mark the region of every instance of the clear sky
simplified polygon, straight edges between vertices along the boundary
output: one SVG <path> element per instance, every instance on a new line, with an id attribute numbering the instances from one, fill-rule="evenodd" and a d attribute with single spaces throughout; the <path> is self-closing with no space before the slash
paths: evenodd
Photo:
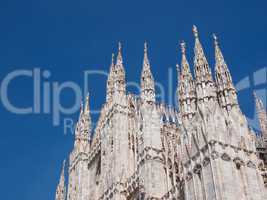
<path id="1" fill-rule="evenodd" d="M 179 41 L 184 40 L 188 43 L 188 57 L 192 66 L 193 35 L 191 30 L 194 23 L 198 26 L 200 37 L 210 64 L 213 70 L 214 60 L 214 50 L 211 36 L 213 32 L 217 33 L 224 55 L 232 74 L 235 83 L 240 83 L 239 99 L 241 107 L 248 118 L 254 119 L 254 102 L 251 91 L 256 89 L 263 98 L 266 92 L 267 40 L 267 4 L 265 0 L 246 1 L 236 0 L 219 1 L 215 0 L 197 1 L 187 0 L 165 1 L 127 1 L 51 0 L 11 0 L 5 1 L 1 0 L 0 8 L 0 81 L 4 80 L 9 73 L 19 69 L 30 70 L 37 68 L 50 71 L 51 75 L 46 81 L 50 83 L 55 82 L 62 83 L 66 81 L 73 81 L 82 87 L 84 70 L 107 70 L 109 66 L 111 53 L 117 50 L 117 42 L 121 41 L 123 45 L 123 53 L 128 81 L 139 81 L 143 54 L 143 44 L 146 40 L 149 45 L 149 55 L 155 79 L 167 89 L 168 85 L 168 69 L 175 71 L 175 64 L 180 61 Z M 0 106 L 0 186 L 1 200 L 46 200 L 53 199 L 63 159 L 67 157 L 73 145 L 73 135 L 69 134 L 63 135 L 63 123 L 58 126 L 53 126 L 53 114 L 34 114 L 20 115 L 9 112 L 1 101 Z M 13 104 L 23 107 L 32 105 L 33 100 L 32 87 L 32 79 L 28 77 L 21 77 L 11 82 L 8 92 L 8 97 Z M 88 82 L 89 90 L 92 94 L 90 102 L 92 108 L 97 109 L 102 105 L 105 99 L 105 78 L 94 76 Z M 74 101 L 74 95 L 70 90 L 66 90 L 61 97 L 61 103 L 65 106 L 71 106 Z M 78 111 L 72 114 L 61 116 L 61 120 L 66 117 L 76 119 L 78 115 Z M 175 89 L 176 85 L 176 73 L 172 75 L 174 82 L 169 84 Z M 166 103 L 171 103 L 172 99 L 165 98 Z M 97 115 L 93 115 L 93 120 L 97 121 Z"/>

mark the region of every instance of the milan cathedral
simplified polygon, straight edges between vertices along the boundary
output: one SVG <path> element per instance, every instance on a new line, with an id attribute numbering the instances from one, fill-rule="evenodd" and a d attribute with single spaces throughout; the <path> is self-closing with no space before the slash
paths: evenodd
<path id="1" fill-rule="evenodd" d="M 139 97 L 126 93 L 125 69 L 123 64 L 122 49 L 120 43 L 116 59 L 112 56 L 110 71 L 107 82 L 106 101 L 102 108 L 96 127 L 93 132 L 91 122 L 89 100 L 89 95 L 81 109 L 75 132 L 74 147 L 69 157 L 67 180 L 65 182 L 65 161 L 56 193 L 56 200 L 176 200 L 267 200 L 267 120 L 266 111 L 261 101 L 255 94 L 256 104 L 261 130 L 261 134 L 256 135 L 248 125 L 246 118 L 240 108 L 237 97 L 237 92 L 232 81 L 231 75 L 220 48 L 217 38 L 214 34 L 215 56 L 215 77 L 213 77 L 200 40 L 197 28 L 194 25 L 193 30 L 195 40 L 194 53 L 194 76 L 192 75 L 186 55 L 186 42 L 181 42 L 181 51 L 182 55 L 181 64 L 177 67 L 179 80 L 177 92 L 179 111 L 173 107 L 157 103 L 155 99 L 155 86 L 148 55 L 147 43 L 144 47 L 144 57 L 140 83 L 141 89 Z"/>

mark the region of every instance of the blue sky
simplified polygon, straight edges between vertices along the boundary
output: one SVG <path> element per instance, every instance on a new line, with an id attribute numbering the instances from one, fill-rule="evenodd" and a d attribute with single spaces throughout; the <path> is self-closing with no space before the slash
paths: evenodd
<path id="1" fill-rule="evenodd" d="M 218 1 L 214 0 L 198 1 L 187 0 L 171 1 L 130 1 L 48 0 L 44 1 L 38 0 L 1 0 L 0 5 L 0 81 L 4 80 L 8 73 L 18 69 L 31 70 L 37 67 L 51 72 L 51 77 L 45 81 L 62 83 L 66 81 L 71 81 L 83 86 L 83 71 L 88 70 L 108 70 L 110 61 L 111 53 L 117 50 L 117 41 L 123 42 L 123 53 L 128 81 L 139 81 L 142 62 L 144 40 L 149 43 L 149 54 L 155 79 L 164 85 L 166 91 L 168 86 L 168 68 L 172 68 L 174 72 L 176 63 L 180 62 L 179 41 L 184 40 L 188 43 L 188 58 L 192 64 L 193 38 L 191 29 L 194 23 L 198 26 L 200 37 L 210 64 L 213 70 L 214 58 L 214 50 L 211 36 L 213 32 L 217 33 L 225 58 L 232 73 L 234 82 L 238 83 L 242 80 L 250 85 L 242 89 L 239 93 L 240 106 L 248 118 L 254 118 L 254 101 L 252 95 L 252 90 L 259 91 L 259 95 L 266 93 L 267 39 L 266 35 L 267 31 L 267 1 L 246 1 L 236 0 Z M 67 157 L 73 145 L 73 138 L 71 134 L 63 135 L 63 126 L 53 126 L 53 119 L 52 114 L 35 114 L 19 115 L 9 112 L 1 102 L 0 107 L 1 130 L 0 135 L 0 188 L 2 200 L 44 200 L 53 199 L 63 159 Z M 8 92 L 8 96 L 11 102 L 19 106 L 28 106 L 32 104 L 32 80 L 28 78 L 18 78 L 11 83 Z M 91 93 L 91 107 L 97 109 L 102 105 L 105 99 L 105 78 L 96 76 L 89 79 L 88 86 Z M 61 96 L 61 102 L 65 107 L 74 104 L 74 94 L 67 89 Z M 79 112 L 61 117 L 77 118 Z M 176 74 L 174 73 L 172 86 L 174 89 L 176 84 Z M 93 115 L 93 120 L 97 121 L 97 115 Z M 258 75 L 254 78 L 253 73 L 258 71 Z M 164 101 L 171 102 L 171 98 Z"/>

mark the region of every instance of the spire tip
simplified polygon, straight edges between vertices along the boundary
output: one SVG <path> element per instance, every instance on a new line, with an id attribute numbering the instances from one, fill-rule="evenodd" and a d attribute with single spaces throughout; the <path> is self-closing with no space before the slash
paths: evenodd
<path id="1" fill-rule="evenodd" d="M 116 54 L 112 53 L 111 62 L 111 64 L 114 64 L 114 59 L 115 55 Z"/>
<path id="2" fill-rule="evenodd" d="M 193 25 L 193 33 L 196 38 L 198 37 L 198 30 L 196 26 L 197 25 Z"/>
<path id="3" fill-rule="evenodd" d="M 146 40 L 144 43 L 144 52 L 147 53 L 148 47 Z"/>
<path id="4" fill-rule="evenodd" d="M 183 54 L 185 54 L 186 48 L 186 43 L 183 41 L 181 41 L 180 45 L 182 53 Z"/>
<path id="5" fill-rule="evenodd" d="M 218 46 L 218 38 L 215 33 L 212 34 L 214 41 L 215 45 Z"/>
<path id="6" fill-rule="evenodd" d="M 121 42 L 118 42 L 118 51 L 121 52 L 122 46 Z"/>

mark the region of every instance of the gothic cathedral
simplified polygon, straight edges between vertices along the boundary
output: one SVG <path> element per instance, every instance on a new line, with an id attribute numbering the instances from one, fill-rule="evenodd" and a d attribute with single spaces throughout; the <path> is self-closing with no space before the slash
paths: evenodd
<path id="1" fill-rule="evenodd" d="M 193 26 L 193 31 L 195 39 L 194 54 L 194 77 L 191 71 L 186 55 L 186 44 L 181 42 L 182 59 L 178 72 L 179 82 L 177 88 L 179 111 L 173 107 L 157 103 L 155 96 L 155 84 L 148 56 L 147 44 L 145 43 L 143 65 L 140 82 L 141 88 L 139 97 L 126 93 L 125 69 L 123 64 L 122 49 L 120 43 L 116 60 L 112 58 L 107 84 L 106 102 L 102 107 L 100 116 L 94 131 L 92 129 L 88 95 L 81 109 L 75 132 L 74 147 L 69 157 L 67 185 L 65 181 L 64 165 L 56 192 L 56 200 L 267 200 L 267 120 L 266 111 L 260 99 L 255 95 L 261 130 L 261 134 L 257 137 L 249 125 L 239 106 L 236 90 L 232 81 L 231 74 L 225 61 L 216 36 L 214 34 L 215 54 L 215 77 L 213 77 L 200 40 L 197 28 Z"/>

